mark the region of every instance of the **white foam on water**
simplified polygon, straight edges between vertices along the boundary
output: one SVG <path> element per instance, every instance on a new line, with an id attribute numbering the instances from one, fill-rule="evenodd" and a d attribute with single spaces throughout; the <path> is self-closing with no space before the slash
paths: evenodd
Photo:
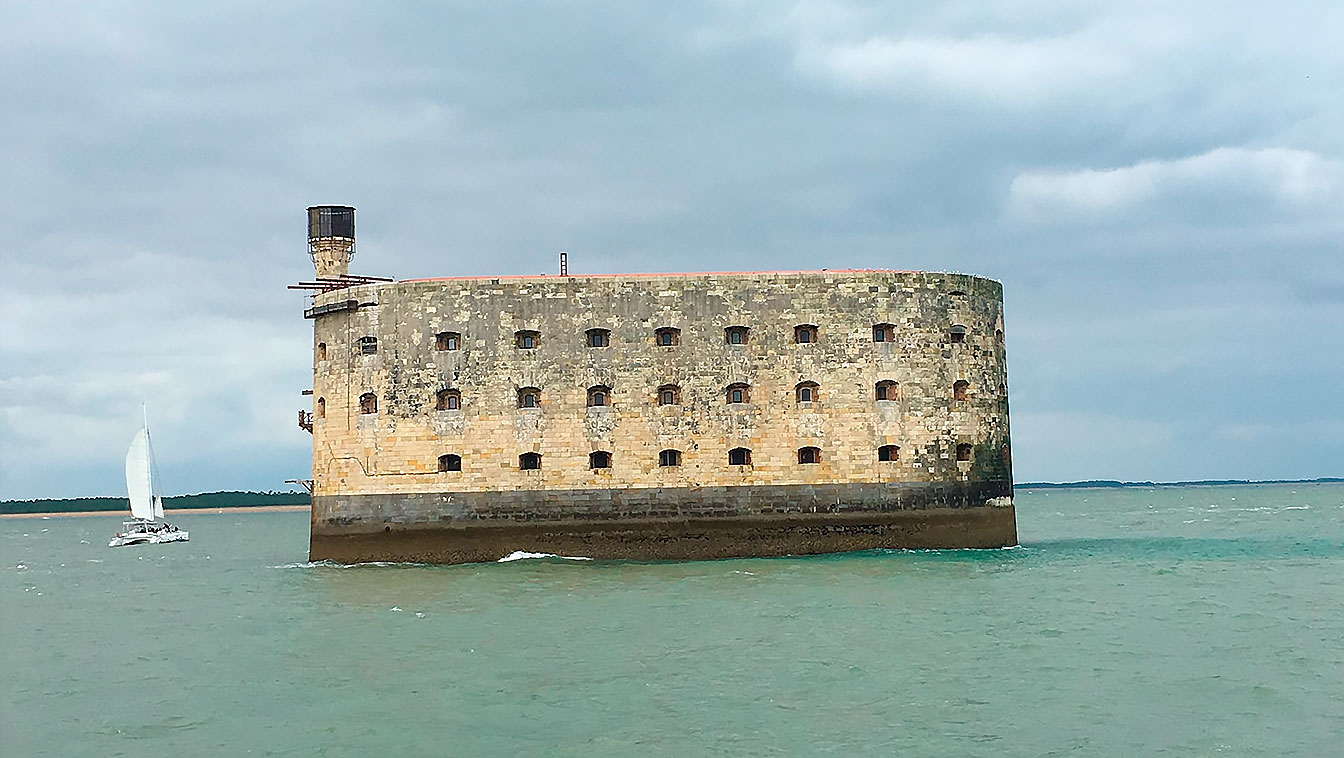
<path id="1" fill-rule="evenodd" d="M 518 550 L 513 552 L 497 561 L 498 562 L 508 562 L 526 559 L 545 558 L 559 558 L 565 560 L 587 561 L 592 559 L 588 557 L 574 556 L 560 556 L 555 554 L 545 553 L 536 553 Z"/>
<path id="2" fill-rule="evenodd" d="M 404 611 L 400 607 L 394 606 L 393 607 L 389 609 L 393 612 L 402 612 Z"/>
<path id="3" fill-rule="evenodd" d="M 1309 510 L 1312 508 L 1309 506 L 1288 506 L 1283 509 L 1286 510 Z"/>

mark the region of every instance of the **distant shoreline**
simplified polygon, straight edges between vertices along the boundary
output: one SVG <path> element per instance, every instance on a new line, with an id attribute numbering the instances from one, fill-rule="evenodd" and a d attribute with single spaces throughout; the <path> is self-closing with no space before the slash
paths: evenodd
<path id="1" fill-rule="evenodd" d="M 1144 488 L 1210 486 L 1239 486 L 1281 484 L 1323 484 L 1344 482 L 1344 478 L 1324 477 L 1311 479 L 1267 480 L 1203 480 L 1168 482 L 1137 481 L 1092 480 L 1062 483 L 1038 482 L 1019 483 L 1014 485 L 1014 490 L 1051 489 L 1103 488 Z"/>
<path id="2" fill-rule="evenodd" d="M 311 510 L 309 505 L 265 505 L 261 506 L 237 506 L 210 508 L 165 509 L 165 516 L 171 515 L 175 516 L 204 513 L 278 512 L 301 511 Z M 123 518 L 129 517 L 128 513 L 117 511 L 79 511 L 75 512 L 15 513 L 0 514 L 0 519 L 38 518 L 105 516 Z"/>

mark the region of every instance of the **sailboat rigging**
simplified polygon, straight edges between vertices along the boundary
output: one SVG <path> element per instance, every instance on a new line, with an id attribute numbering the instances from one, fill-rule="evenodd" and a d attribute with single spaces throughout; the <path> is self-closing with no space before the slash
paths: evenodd
<path id="1" fill-rule="evenodd" d="M 109 547 L 143 543 L 162 543 L 188 540 L 188 532 L 165 522 L 161 495 L 154 493 L 153 456 L 146 410 L 144 425 L 133 437 L 126 456 L 126 480 L 132 520 L 123 522 L 123 530 L 115 535 L 109 543 Z"/>

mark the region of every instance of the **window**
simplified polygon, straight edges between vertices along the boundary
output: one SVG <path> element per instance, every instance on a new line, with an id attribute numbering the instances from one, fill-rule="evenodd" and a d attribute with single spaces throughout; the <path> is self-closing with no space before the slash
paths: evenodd
<path id="1" fill-rule="evenodd" d="M 878 460 L 881 462 L 893 462 L 898 460 L 899 456 L 899 447 L 894 445 L 885 445 L 878 448 Z"/>
<path id="2" fill-rule="evenodd" d="M 658 346 L 674 346 L 679 344 L 680 338 L 680 330 L 673 327 L 664 327 L 655 330 L 655 341 Z"/>
<path id="3" fill-rule="evenodd" d="M 325 407 L 326 405 L 325 398 L 319 397 L 316 402 L 315 409 L 317 418 L 325 418 Z"/>
<path id="4" fill-rule="evenodd" d="M 818 464 L 821 460 L 821 452 L 819 448 L 813 447 L 803 447 L 798 450 L 798 462 L 800 465 L 813 464 Z"/>
<path id="5" fill-rule="evenodd" d="M 587 389 L 587 405 L 590 407 L 600 407 L 610 405 L 610 387 L 601 385 L 597 385 Z"/>
<path id="6" fill-rule="evenodd" d="M 796 326 L 794 332 L 794 339 L 796 343 L 812 343 L 817 341 L 818 333 L 818 328 L 814 325 L 805 325 Z"/>
<path id="7" fill-rule="evenodd" d="M 803 382 L 796 385 L 795 389 L 796 401 L 799 403 L 808 403 L 817 402 L 818 398 L 818 384 L 811 382 Z"/>
<path id="8" fill-rule="evenodd" d="M 601 451 L 590 452 L 589 461 L 590 469 L 607 469 L 611 468 L 612 457 L 611 452 Z"/>
<path id="9" fill-rule="evenodd" d="M 366 392 L 360 396 L 359 400 L 360 414 L 372 414 L 377 412 L 378 405 L 376 393 Z"/>
<path id="10" fill-rule="evenodd" d="M 659 405 L 676 405 L 680 404 L 680 389 L 677 385 L 669 384 L 658 387 L 657 394 L 657 401 Z"/>
<path id="11" fill-rule="evenodd" d="M 895 327 L 887 322 L 873 325 L 873 342 L 895 342 Z"/>
<path id="12" fill-rule="evenodd" d="M 659 457 L 659 467 L 673 467 L 681 465 L 682 455 L 680 451 L 674 449 L 660 450 Z"/>
<path id="13" fill-rule="evenodd" d="M 960 325 L 952 325 L 949 329 L 949 336 L 950 342 L 955 344 L 964 343 L 967 332 L 967 327 Z"/>
<path id="14" fill-rule="evenodd" d="M 462 469 L 462 460 L 461 456 L 454 454 L 446 454 L 438 457 L 438 472 L 460 472 Z"/>
<path id="15" fill-rule="evenodd" d="M 378 341 L 376 337 L 370 336 L 365 336 L 360 339 L 359 345 L 361 354 L 366 355 L 376 354 L 377 352 Z"/>
<path id="16" fill-rule="evenodd" d="M 523 330 L 515 333 L 516 345 L 519 349 L 534 349 L 539 345 L 540 337 L 540 332 L 529 330 Z"/>
<path id="17" fill-rule="evenodd" d="M 590 329 L 586 331 L 586 343 L 589 348 L 604 348 L 610 346 L 610 331 L 605 329 Z"/>
<path id="18" fill-rule="evenodd" d="M 972 458 L 972 446 L 967 443 L 962 443 L 957 445 L 956 450 L 956 461 L 970 461 Z"/>
<path id="19" fill-rule="evenodd" d="M 751 450 L 744 448 L 735 448 L 729 451 L 729 465 L 747 466 L 751 465 Z"/>
<path id="20" fill-rule="evenodd" d="M 957 380 L 953 386 L 953 399 L 956 401 L 964 401 L 968 399 L 968 393 L 969 383 L 965 380 Z"/>
<path id="21" fill-rule="evenodd" d="M 967 296 L 967 292 L 960 290 L 951 290 L 948 294 L 954 297 L 963 297 Z"/>
<path id="22" fill-rule="evenodd" d="M 461 407 L 461 396 L 459 391 L 454 389 L 445 389 L 436 392 L 436 410 L 459 410 Z"/>
<path id="23" fill-rule="evenodd" d="M 730 404 L 742 404 L 750 402 L 749 388 L 748 384 L 736 383 L 726 387 L 726 401 Z"/>
<path id="24" fill-rule="evenodd" d="M 726 342 L 731 345 L 742 345 L 748 343 L 749 333 L 749 329 L 744 326 L 732 326 L 725 329 Z"/>
<path id="25" fill-rule="evenodd" d="M 891 380 L 884 380 L 878 382 L 875 386 L 875 399 L 878 401 L 893 401 L 898 399 L 898 386 L 896 382 Z"/>
<path id="26" fill-rule="evenodd" d="M 519 456 L 519 468 L 522 470 L 537 470 L 541 468 L 541 455 L 533 452 L 524 453 Z"/>
<path id="27" fill-rule="evenodd" d="M 435 350 L 444 351 L 458 350 L 460 346 L 461 334 L 454 332 L 441 332 L 436 335 L 435 342 Z"/>
<path id="28" fill-rule="evenodd" d="M 316 351 L 316 361 L 323 361 L 327 360 L 327 348 L 326 343 L 322 342 L 317 344 Z"/>
<path id="29" fill-rule="evenodd" d="M 1003 342 L 1003 329 L 996 329 L 995 334 L 995 338 L 997 342 Z"/>
<path id="30" fill-rule="evenodd" d="M 526 387 L 518 390 L 518 408 L 539 408 L 541 404 L 541 393 L 539 389 L 534 387 Z"/>

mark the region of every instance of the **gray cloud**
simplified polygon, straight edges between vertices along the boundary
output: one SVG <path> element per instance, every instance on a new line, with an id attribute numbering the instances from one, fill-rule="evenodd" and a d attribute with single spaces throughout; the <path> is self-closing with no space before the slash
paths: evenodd
<path id="1" fill-rule="evenodd" d="M 1025 0 L 1000 5 L 948 2 L 911 6 L 833 2 L 624 4 L 242 4 L 174 8 L 142 2 L 20 4 L 0 29 L 0 153 L 9 181 L 0 184 L 0 254 L 8 274 L 0 293 L 0 498 L 117 493 L 122 452 L 144 401 L 149 402 L 167 485 L 177 491 L 273 487 L 308 470 L 307 438 L 293 423 L 311 374 L 303 298 L 283 287 L 311 274 L 302 239 L 302 208 L 327 201 L 360 207 L 358 271 L 407 277 L 551 271 L 562 248 L 577 272 L 882 266 L 979 272 L 1005 281 L 1017 468 L 1019 479 L 1256 477 L 1338 475 L 1344 410 L 1327 389 L 1344 380 L 1335 325 L 1344 320 L 1344 262 L 1339 252 L 1344 64 L 1335 40 L 1344 12 L 1330 3 L 1136 3 L 1087 9 L 1074 3 Z"/>

